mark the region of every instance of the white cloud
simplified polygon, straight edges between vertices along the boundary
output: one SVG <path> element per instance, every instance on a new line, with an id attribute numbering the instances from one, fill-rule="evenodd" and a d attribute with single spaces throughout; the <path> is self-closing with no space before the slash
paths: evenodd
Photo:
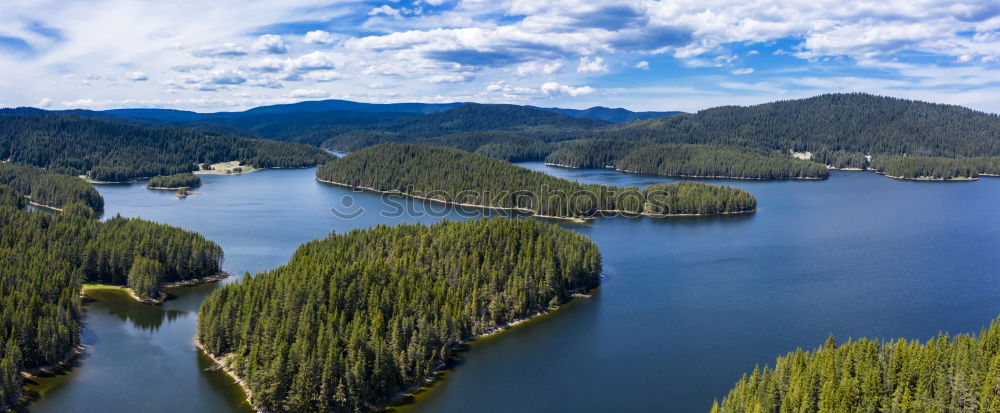
<path id="1" fill-rule="evenodd" d="M 247 55 L 247 52 L 243 48 L 234 43 L 226 43 L 219 45 L 207 45 L 199 47 L 191 51 L 192 56 L 203 58 L 233 58 Z"/>
<path id="2" fill-rule="evenodd" d="M 560 84 L 556 82 L 545 82 L 540 88 L 541 92 L 548 96 L 557 96 L 566 95 L 574 97 L 591 94 L 597 90 L 589 86 L 574 87 Z"/>
<path id="3" fill-rule="evenodd" d="M 53 102 L 51 98 L 42 98 L 35 106 L 39 108 L 46 108 L 51 107 Z"/>
<path id="4" fill-rule="evenodd" d="M 132 81 L 144 81 L 148 80 L 148 76 L 144 73 L 140 71 L 133 71 L 135 72 L 130 72 L 125 74 L 126 78 Z"/>
<path id="5" fill-rule="evenodd" d="M 754 68 L 739 68 L 731 71 L 732 74 L 737 75 L 741 75 L 750 74 L 754 72 Z"/>
<path id="6" fill-rule="evenodd" d="M 298 89 L 291 91 L 288 96 L 292 98 L 325 98 L 329 96 L 329 92 L 323 90 L 317 89 Z"/>
<path id="7" fill-rule="evenodd" d="M 313 30 L 315 31 L 310 31 L 305 35 L 304 40 L 307 43 L 315 44 L 326 45 L 334 43 L 336 39 L 334 35 L 326 31 L 322 30 Z"/>
<path id="8" fill-rule="evenodd" d="M 387 5 L 383 5 L 376 8 L 371 9 L 368 13 L 369 16 L 374 16 L 383 15 L 399 17 L 401 12 Z"/>
<path id="9" fill-rule="evenodd" d="M 537 62 L 530 62 L 517 66 L 515 72 L 518 77 L 523 77 L 532 75 L 543 74 L 549 75 L 557 73 L 564 67 L 565 63 L 561 61 L 556 61 L 554 62 L 545 63 Z"/>
<path id="10" fill-rule="evenodd" d="M 609 71 L 608 66 L 604 64 L 604 60 L 600 57 L 596 57 L 593 59 L 588 58 L 587 56 L 580 57 L 580 62 L 576 72 L 581 73 L 596 73 L 594 74 L 606 73 Z"/>
<path id="11" fill-rule="evenodd" d="M 254 51 L 261 53 L 278 54 L 282 54 L 287 53 L 288 49 L 281 36 L 272 34 L 266 34 L 261 36 L 254 42 L 253 47 Z"/>
<path id="12" fill-rule="evenodd" d="M 635 64 L 634 67 L 641 70 L 646 70 L 646 71 L 650 70 L 650 66 L 648 61 L 643 60 Z"/>
<path id="13" fill-rule="evenodd" d="M 443 83 L 459 83 L 466 82 L 470 81 L 473 77 L 465 75 L 452 74 L 450 75 L 436 75 L 428 76 L 421 79 L 427 82 L 440 84 Z"/>

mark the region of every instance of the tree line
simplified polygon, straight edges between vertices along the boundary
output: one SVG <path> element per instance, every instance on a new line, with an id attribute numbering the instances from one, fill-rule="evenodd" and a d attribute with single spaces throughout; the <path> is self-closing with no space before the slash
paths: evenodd
<path id="1" fill-rule="evenodd" d="M 235 160 L 261 168 L 278 167 L 305 167 L 319 165 L 332 156 L 313 146 L 266 140 L 248 139 L 182 128 L 150 127 L 63 114 L 41 113 L 35 114 L 0 115 L 0 159 L 29 164 L 45 168 L 53 172 L 75 175 L 85 175 L 97 181 L 122 182 L 140 178 L 195 171 L 198 164 L 208 164 Z"/>
<path id="2" fill-rule="evenodd" d="M 581 184 L 455 149 L 403 144 L 382 144 L 350 154 L 323 165 L 317 172 L 317 179 L 357 187 L 368 188 L 383 192 L 397 192 L 412 196 L 431 198 L 447 202 L 521 210 L 544 216 L 581 218 L 594 216 L 607 212 L 654 215 L 698 214 L 704 215 L 753 211 L 757 206 L 753 196 L 739 189 L 692 182 L 655 185 L 644 188 Z"/>
<path id="3" fill-rule="evenodd" d="M 180 173 L 166 176 L 157 176 L 149 179 L 147 183 L 147 187 L 152 188 L 189 188 L 196 187 L 201 185 L 201 178 L 192 173 Z"/>
<path id="4" fill-rule="evenodd" d="M 977 178 L 979 173 L 976 167 L 962 159 L 956 159 L 936 157 L 900 157 L 888 160 L 880 170 L 888 176 L 909 179 L 935 179 L 939 180 L 970 179 Z"/>
<path id="5" fill-rule="evenodd" d="M 668 176 L 711 177 L 746 179 L 826 179 L 829 175 L 827 167 L 818 163 L 794 158 L 788 154 L 709 145 L 681 144 L 642 144 L 620 145 L 617 141 L 605 139 L 576 141 L 565 144 L 548 156 L 545 162 L 570 167 L 609 167 L 628 172 Z"/>
<path id="6" fill-rule="evenodd" d="M 195 233 L 143 220 L 116 217 L 104 222 L 69 212 L 71 206 L 83 204 L 73 200 L 60 214 L 25 210 L 25 194 L 0 183 L 0 407 L 15 405 L 20 398 L 21 378 L 19 372 L 59 362 L 80 344 L 81 311 L 80 294 L 82 282 L 127 285 L 142 298 L 155 298 L 161 295 L 160 287 L 163 283 L 215 275 L 220 271 L 222 252 L 218 246 Z M 39 179 L 61 179 L 57 174 L 41 174 Z M 81 182 L 78 178 L 66 177 Z"/>
<path id="7" fill-rule="evenodd" d="M 537 220 L 493 218 L 467 222 L 443 222 L 430 226 L 418 225 L 384 226 L 334 235 L 302 245 L 285 266 L 245 278 L 215 291 L 202 304 L 198 318 L 197 339 L 209 353 L 226 358 L 228 365 L 251 391 L 254 406 L 265 411 L 284 412 L 321 411 L 354 412 L 374 410 L 443 367 L 457 344 L 552 308 L 569 299 L 572 294 L 599 286 L 602 261 L 597 246 L 584 236 Z"/>
<path id="8" fill-rule="evenodd" d="M 976 335 L 963 334 L 952 336 L 942 333 L 924 343 L 902 339 L 885 342 L 877 340 L 861 339 L 838 346 L 831 335 L 823 347 L 810 351 L 798 350 L 778 358 L 773 367 L 755 368 L 752 374 L 744 375 L 723 400 L 712 407 L 711 413 L 855 412 L 1000 412 L 1000 318 Z"/>
<path id="9" fill-rule="evenodd" d="M 52 173 L 41 168 L 23 164 L 8 163 L 0 163 L 0 184 L 6 185 L 15 191 L 30 198 L 32 202 L 42 205 L 63 209 L 72 206 L 76 208 L 83 207 L 76 213 L 85 216 L 96 216 L 103 212 L 103 199 L 97 190 L 87 183 L 76 177 Z"/>

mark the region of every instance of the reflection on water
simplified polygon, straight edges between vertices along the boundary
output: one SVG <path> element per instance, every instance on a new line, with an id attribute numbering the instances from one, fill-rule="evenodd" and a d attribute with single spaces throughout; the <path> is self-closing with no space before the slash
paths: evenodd
<path id="1" fill-rule="evenodd" d="M 90 311 L 103 310 L 138 329 L 153 332 L 157 331 L 164 322 L 171 322 L 188 313 L 187 312 L 174 309 L 165 309 L 160 306 L 143 304 L 136 301 L 124 290 L 114 289 L 100 289 L 87 292 L 87 307 Z M 95 304 L 100 301 L 100 305 Z"/>

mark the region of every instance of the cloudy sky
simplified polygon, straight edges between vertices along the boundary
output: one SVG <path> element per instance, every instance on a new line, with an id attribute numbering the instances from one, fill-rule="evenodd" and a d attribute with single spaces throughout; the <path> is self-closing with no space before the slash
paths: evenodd
<path id="1" fill-rule="evenodd" d="M 5 0 L 0 18 L 0 106 L 34 106 L 55 109 L 74 108 L 167 107 L 200 111 L 239 110 L 259 105 L 331 98 L 371 102 L 430 102 L 469 101 L 583 108 L 599 104 L 638 110 L 694 110 L 725 104 L 748 104 L 834 92 L 857 91 L 963 105 L 991 112 L 1000 112 L 1000 1 L 996 0 L 612 0 L 398 0 L 394 1 L 244 0 Z"/>

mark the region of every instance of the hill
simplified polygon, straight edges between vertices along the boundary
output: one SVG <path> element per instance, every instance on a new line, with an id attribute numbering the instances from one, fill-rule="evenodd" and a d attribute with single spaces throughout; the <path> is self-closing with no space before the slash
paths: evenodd
<path id="1" fill-rule="evenodd" d="M 314 166 L 330 159 L 332 155 L 312 146 L 266 140 L 248 139 L 181 128 L 149 127 L 64 114 L 40 113 L 24 115 L 0 115 L 0 159 L 43 167 L 55 172 L 73 175 L 85 175 L 94 180 L 119 182 L 144 177 L 188 172 L 198 169 L 197 165 L 238 160 L 242 163 L 261 168 Z"/>
<path id="2" fill-rule="evenodd" d="M 586 109 L 542 108 L 536 108 L 579 118 L 585 118 L 599 120 L 610 123 L 618 123 L 664 117 L 685 113 L 684 112 L 674 111 L 667 111 L 663 112 L 659 111 L 634 112 L 621 108 L 609 108 L 600 106 L 596 106 Z"/>

